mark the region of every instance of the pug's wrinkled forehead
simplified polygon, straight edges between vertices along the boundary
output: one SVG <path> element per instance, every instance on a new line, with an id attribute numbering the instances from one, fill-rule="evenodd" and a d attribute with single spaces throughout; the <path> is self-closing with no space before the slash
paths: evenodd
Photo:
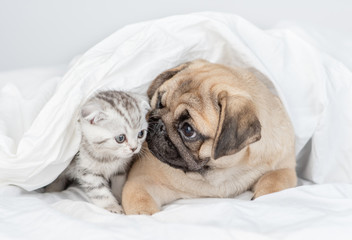
<path id="1" fill-rule="evenodd" d="M 186 70 L 199 68 L 204 65 L 210 62 L 208 62 L 202 59 L 198 59 L 191 62 L 186 62 L 179 65 L 175 67 L 163 72 L 157 76 L 149 87 L 148 91 L 147 92 L 148 97 L 153 101 L 153 97 L 155 94 L 157 89 L 166 82 L 175 76 L 182 72 L 184 76 L 185 75 L 190 72 Z"/>
<path id="2" fill-rule="evenodd" d="M 216 135 L 214 126 L 217 126 L 218 120 L 217 116 L 218 116 L 219 107 L 216 103 L 216 98 L 213 93 L 209 88 L 212 88 L 201 78 L 209 78 L 209 72 L 205 67 L 208 62 L 204 60 L 197 60 L 195 61 L 186 63 L 164 72 L 158 76 L 148 90 L 148 95 L 151 100 L 151 105 L 152 109 L 165 109 L 165 111 L 160 111 L 159 114 L 163 112 L 173 113 L 172 117 L 175 123 L 188 118 L 192 121 L 195 127 L 201 130 L 205 134 L 212 136 Z"/>

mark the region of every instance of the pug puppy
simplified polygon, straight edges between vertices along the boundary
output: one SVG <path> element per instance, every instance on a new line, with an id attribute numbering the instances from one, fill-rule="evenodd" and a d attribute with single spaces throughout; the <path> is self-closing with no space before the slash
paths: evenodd
<path id="1" fill-rule="evenodd" d="M 233 197 L 247 190 L 254 191 L 253 199 L 288 188 L 296 186 L 294 131 L 287 114 L 279 98 L 271 93 L 268 88 L 249 71 L 242 69 L 235 69 L 201 60 L 195 60 L 178 66 L 162 73 L 153 81 L 148 90 L 152 110 L 148 113 L 149 131 L 147 138 L 148 151 L 133 164 L 123 191 L 122 202 L 126 214 L 152 214 L 160 211 L 161 206 L 177 199 L 186 198 L 214 197 L 225 198 Z"/>

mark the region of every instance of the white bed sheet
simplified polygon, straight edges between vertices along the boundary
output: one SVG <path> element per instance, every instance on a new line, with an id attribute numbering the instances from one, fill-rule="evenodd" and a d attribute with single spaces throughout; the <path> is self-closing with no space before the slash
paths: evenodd
<path id="1" fill-rule="evenodd" d="M 223 239 L 346 239 L 350 239 L 352 232 L 352 186 L 348 184 L 322 184 L 304 186 L 261 197 L 254 201 L 249 201 L 252 195 L 249 191 L 233 199 L 202 199 L 180 200 L 164 207 L 162 211 L 152 216 L 129 216 L 113 214 L 86 202 L 86 197 L 80 189 L 72 187 L 63 192 L 55 194 L 28 192 L 17 187 L 0 187 L 0 239 L 25 239 L 29 240 L 48 239 L 168 239 Z"/>
<path id="2" fill-rule="evenodd" d="M 232 15 L 204 13 L 185 16 L 178 16 L 130 26 L 119 31 L 95 46 L 73 62 L 72 66 L 47 69 L 30 69 L 0 74 L 0 186 L 0 239 L 205 239 L 309 239 L 313 238 L 328 239 L 349 239 L 351 235 L 352 213 L 352 164 L 350 139 L 352 123 L 351 111 L 346 111 L 352 101 L 350 62 L 344 62 L 345 53 L 351 50 L 335 48 L 325 51 L 319 37 L 311 35 L 302 28 L 286 27 L 262 31 L 244 20 Z M 292 119 L 296 133 L 299 176 L 316 183 L 311 185 L 309 181 L 302 181 L 302 186 L 263 197 L 249 202 L 252 193 L 248 192 L 234 199 L 203 199 L 181 200 L 164 207 L 163 211 L 150 217 L 114 215 L 89 203 L 80 189 L 72 187 L 61 193 L 44 194 L 30 191 L 49 183 L 64 169 L 77 149 L 79 136 L 74 127 L 75 108 L 97 88 L 115 88 L 130 89 L 146 84 L 162 71 L 181 62 L 201 57 L 215 62 L 255 67 L 267 75 L 274 83 Z"/>

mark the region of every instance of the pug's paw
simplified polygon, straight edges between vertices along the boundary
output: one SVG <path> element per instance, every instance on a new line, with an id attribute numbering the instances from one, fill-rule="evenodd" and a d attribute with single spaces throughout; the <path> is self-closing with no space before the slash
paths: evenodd
<path id="1" fill-rule="evenodd" d="M 126 211 L 126 215 L 153 215 L 155 213 L 159 212 L 159 209 L 152 209 L 150 208 L 140 209 L 134 208 L 136 209 L 129 209 L 127 213 Z"/>
<path id="2" fill-rule="evenodd" d="M 160 211 L 160 207 L 154 199 L 147 191 L 143 186 L 137 183 L 129 182 L 127 182 L 124 188 L 122 196 L 122 205 L 125 211 L 126 215 L 151 215 L 155 213 Z"/>
<path id="3" fill-rule="evenodd" d="M 281 191 L 288 188 L 295 187 L 297 179 L 295 170 L 293 169 L 286 168 L 284 169 L 280 169 L 271 171 L 265 174 L 261 177 L 259 179 L 256 184 L 255 184 L 253 189 L 254 191 L 254 195 L 251 200 L 253 200 L 264 195 L 265 195 Z"/>
<path id="4" fill-rule="evenodd" d="M 128 202 L 124 202 L 124 208 L 127 215 L 152 215 L 160 211 L 159 208 L 156 203 L 151 197 L 146 194 L 145 195 L 141 195 L 137 196 L 133 199 Z"/>

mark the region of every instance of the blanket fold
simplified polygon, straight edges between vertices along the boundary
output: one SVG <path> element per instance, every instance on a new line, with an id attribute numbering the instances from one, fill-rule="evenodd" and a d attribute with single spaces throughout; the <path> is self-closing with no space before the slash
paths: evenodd
<path id="1" fill-rule="evenodd" d="M 63 77 L 28 81 L 24 77 L 21 81 L 7 82 L 6 75 L 0 77 L 0 185 L 16 185 L 28 190 L 37 189 L 53 181 L 68 164 L 78 149 L 80 135 L 76 128 L 76 112 L 81 103 L 98 89 L 111 88 L 123 90 L 136 90 L 139 86 L 144 92 L 148 83 L 161 72 L 183 62 L 199 58 L 227 65 L 257 69 L 271 80 L 284 104 L 295 128 L 299 176 L 316 183 L 339 182 L 352 183 L 352 148 L 350 142 L 352 135 L 352 111 L 348 110 L 352 101 L 352 74 L 344 65 L 304 40 L 292 30 L 283 28 L 264 31 L 235 15 L 208 12 L 177 16 L 131 25 L 119 30 L 83 54 Z M 39 82 L 36 88 L 30 86 Z"/>

